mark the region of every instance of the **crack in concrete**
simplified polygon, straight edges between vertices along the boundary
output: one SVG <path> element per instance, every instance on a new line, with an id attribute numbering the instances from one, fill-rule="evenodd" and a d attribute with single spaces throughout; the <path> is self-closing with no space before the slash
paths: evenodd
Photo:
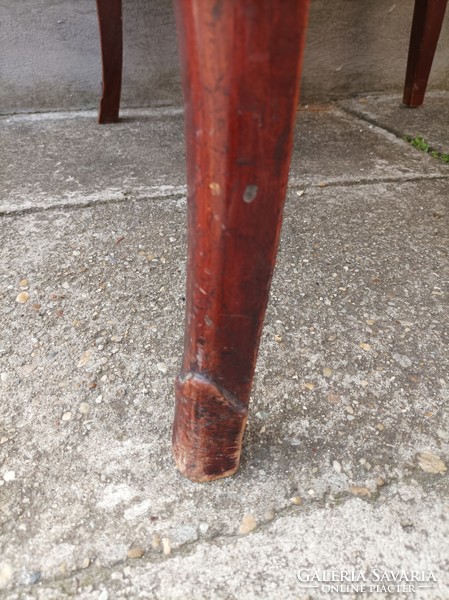
<path id="1" fill-rule="evenodd" d="M 375 118 L 368 115 L 359 113 L 354 109 L 339 103 L 337 105 L 340 110 L 344 113 L 354 118 L 363 123 L 368 123 L 374 127 L 380 132 L 387 132 L 392 135 L 399 140 L 405 142 L 404 138 L 404 134 L 399 131 L 398 129 L 387 126 L 381 125 Z"/>
<path id="2" fill-rule="evenodd" d="M 97 200 L 90 200 L 73 203 L 68 202 L 53 204 L 45 206 L 33 206 L 22 208 L 4 209 L 0 211 L 0 218 L 4 218 L 22 216 L 33 214 L 43 213 L 56 210 L 78 210 L 98 206 L 113 205 L 128 202 L 144 202 L 152 200 L 179 200 L 186 197 L 186 189 L 179 185 L 179 189 L 166 194 L 154 195 L 149 194 L 140 196 L 136 198 L 126 195 L 122 198 L 113 198 Z M 447 175 L 443 174 L 415 175 L 405 175 L 401 177 L 381 177 L 373 179 L 367 178 L 363 178 L 351 180 L 331 180 L 320 183 L 310 183 L 305 185 L 298 181 L 294 181 L 289 185 L 288 190 L 293 192 L 298 190 L 305 191 L 311 189 L 333 187 L 331 188 L 360 186 L 396 183 L 400 184 L 427 181 L 432 181 L 449 179 L 449 172 Z"/>
<path id="3" fill-rule="evenodd" d="M 93 561 L 88 567 L 78 567 L 66 574 L 40 579 L 36 583 L 16 585 L 14 589 L 31 590 L 42 584 L 56 589 L 62 585 L 73 584 L 75 579 L 81 576 L 77 582 L 77 588 L 92 585 L 93 578 L 96 586 L 106 585 L 110 580 L 110 571 L 115 567 L 121 567 L 125 568 L 130 565 L 141 566 L 164 563 L 176 557 L 186 557 L 194 553 L 201 544 L 209 544 L 221 548 L 233 543 L 238 540 L 269 529 L 282 518 L 297 515 L 300 510 L 302 514 L 309 513 L 317 508 L 326 509 L 334 509 L 343 506 L 346 502 L 356 499 L 374 505 L 382 499 L 390 489 L 391 485 L 397 481 L 392 479 L 386 481 L 382 487 L 378 487 L 369 498 L 355 495 L 348 491 L 344 491 L 334 496 L 334 500 L 330 500 L 328 492 L 319 497 L 311 499 L 305 504 L 295 505 L 290 503 L 277 510 L 273 518 L 259 523 L 255 529 L 245 535 L 235 533 L 217 534 L 209 538 L 202 537 L 182 545 L 169 555 L 164 555 L 162 551 L 157 550 L 146 552 L 140 559 L 128 558 L 128 557 L 99 566 Z M 83 576 L 90 582 L 82 583 Z"/>
<path id="4" fill-rule="evenodd" d="M 403 183 L 418 182 L 430 180 L 431 181 L 449 179 L 449 172 L 447 175 L 443 174 L 415 175 L 406 175 L 399 177 L 381 177 L 373 179 L 371 178 L 366 178 L 342 180 L 334 180 L 324 181 L 318 184 L 314 183 L 304 187 L 301 189 L 320 188 L 324 189 L 328 187 L 353 187 L 359 185 L 363 186 L 370 185 L 376 185 L 386 183 Z M 294 183 L 294 185 L 289 186 L 289 189 L 294 190 L 299 187 L 301 187 L 299 183 Z"/>
<path id="5" fill-rule="evenodd" d="M 6 113 L 0 112 L 0 119 L 10 122 L 25 121 L 35 121 L 58 120 L 83 117 L 84 118 L 96 119 L 98 113 L 96 108 L 92 107 L 87 109 L 73 110 L 37 111 L 17 112 L 10 112 Z M 184 114 L 184 108 L 180 106 L 166 105 L 157 107 L 128 107 L 120 110 L 120 118 L 119 123 L 124 122 L 129 118 L 146 116 L 144 117 L 176 116 Z"/>
<path id="6" fill-rule="evenodd" d="M 93 585 L 98 588 L 102 586 L 106 587 L 111 581 L 111 570 L 117 567 L 123 569 L 131 565 L 145 567 L 146 565 L 161 564 L 178 557 L 184 558 L 194 553 L 202 544 L 211 545 L 221 548 L 234 543 L 238 540 L 268 530 L 282 518 L 304 514 L 309 514 L 318 508 L 323 510 L 340 508 L 350 501 L 356 499 L 376 507 L 389 496 L 393 484 L 399 483 L 397 478 L 389 478 L 383 485 L 376 488 L 369 497 L 357 495 L 346 490 L 333 494 L 328 490 L 321 496 L 314 498 L 308 498 L 304 504 L 296 505 L 289 503 L 275 511 L 273 518 L 259 523 L 255 529 L 245 535 L 234 533 L 218 533 L 210 538 L 202 537 L 182 545 L 167 556 L 160 550 L 149 550 L 139 559 L 126 557 L 103 565 L 96 565 L 94 559 L 88 567 L 78 567 L 68 573 L 41 579 L 33 584 L 16 584 L 14 588 L 23 592 L 30 591 L 41 585 L 57 590 L 64 586 L 67 587 L 76 585 L 77 590 Z M 421 490 L 425 493 L 429 489 L 433 491 L 445 483 L 443 479 L 436 482 L 430 480 L 427 485 L 419 484 Z M 419 470 L 416 466 L 402 481 L 410 484 Z M 123 584 L 123 580 L 116 580 L 118 584 Z"/>
<path id="7" fill-rule="evenodd" d="M 7 217 L 24 216 L 30 214 L 44 213 L 55 210 L 75 210 L 89 208 L 97 206 L 113 205 L 123 203 L 133 203 L 143 201 L 171 200 L 175 199 L 178 200 L 185 197 L 186 191 L 184 187 L 181 186 L 174 191 L 164 194 L 151 194 L 151 193 L 133 198 L 130 194 L 125 194 L 119 198 L 106 198 L 98 200 L 89 199 L 84 202 L 67 202 L 52 204 L 44 206 L 32 206 L 21 208 L 6 210 L 0 210 L 0 217 Z"/>
<path id="8" fill-rule="evenodd" d="M 386 132 L 394 136 L 396 139 L 405 143 L 409 146 L 411 143 L 406 139 L 409 137 L 414 137 L 409 134 L 401 132 L 400 130 L 390 126 L 381 124 L 375 117 L 367 114 L 357 112 L 355 109 L 343 104 L 337 103 L 338 108 L 344 113 L 364 123 L 368 123 L 373 126 L 378 133 Z M 432 156 L 432 151 L 435 151 L 435 148 L 429 148 L 429 151 L 425 153 L 435 160 L 442 162 L 440 158 Z M 418 150 L 420 149 L 414 147 Z"/>
<path id="9" fill-rule="evenodd" d="M 163 198 L 168 199 L 178 199 L 186 194 L 186 185 L 171 186 L 174 190 L 165 190 L 160 193 L 165 186 L 161 186 L 158 194 L 158 186 L 154 186 L 154 192 L 149 189 L 133 198 L 133 192 L 127 194 L 122 191 L 123 197 L 96 197 L 100 194 L 93 193 L 84 197 L 80 194 L 80 201 L 54 201 L 44 206 L 32 205 L 21 207 L 14 203 L 12 208 L 0 208 L 0 217 L 7 217 L 41 213 L 53 210 L 73 210 L 126 202 Z M 306 189 L 318 187 L 350 187 L 358 185 L 374 185 L 382 183 L 399 183 L 429 181 L 449 178 L 449 172 L 424 175 L 409 175 L 385 177 L 346 179 L 332 179 L 318 183 L 311 181 L 307 183 L 301 182 L 299 178 L 292 177 L 289 186 L 289 190 Z M 325 107 L 327 112 L 331 111 L 356 121 L 365 125 L 369 123 L 379 135 L 393 137 L 395 142 L 401 142 L 409 146 L 405 140 L 402 133 L 395 129 L 380 125 L 374 117 L 358 113 L 355 109 L 343 105 L 337 102 L 330 107 Z M 57 120 L 76 118 L 94 118 L 96 110 L 82 110 L 80 111 L 63 111 L 9 114 L 0 117 L 0 120 L 11 121 L 34 121 Z M 122 110 L 125 122 L 127 118 L 140 117 L 147 117 L 152 118 L 176 116 L 183 114 L 183 108 L 170 106 L 151 108 L 131 108 Z"/>

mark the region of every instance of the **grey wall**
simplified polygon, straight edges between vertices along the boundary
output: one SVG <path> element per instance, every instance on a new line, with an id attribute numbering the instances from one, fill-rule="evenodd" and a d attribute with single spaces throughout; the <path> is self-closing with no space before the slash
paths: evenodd
<path id="1" fill-rule="evenodd" d="M 100 90 L 101 70 L 95 0 L 0 0 L 0 112 L 6 112 L 96 107 Z M 413 4 L 413 0 L 312 0 L 309 31 L 306 49 L 302 91 L 303 101 L 325 101 L 332 98 L 373 91 L 399 91 L 403 82 Z M 171 0 L 123 0 L 125 36 L 123 106 L 180 104 L 181 100 L 174 21 Z M 449 90 L 449 15 L 446 19 L 432 73 L 430 87 Z"/>

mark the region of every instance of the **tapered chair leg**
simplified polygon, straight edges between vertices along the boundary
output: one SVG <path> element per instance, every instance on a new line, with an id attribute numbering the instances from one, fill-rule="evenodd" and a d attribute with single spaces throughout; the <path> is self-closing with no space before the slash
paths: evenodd
<path id="1" fill-rule="evenodd" d="M 422 105 L 433 60 L 439 37 L 448 0 L 415 0 L 415 4 L 411 34 L 405 83 L 403 101 L 408 107 L 417 107 Z"/>
<path id="2" fill-rule="evenodd" d="M 122 70 L 122 35 L 122 5 L 121 0 L 97 0 L 97 8 L 99 24 L 102 61 L 102 96 L 100 104 L 98 123 L 102 124 L 118 122 L 119 118 L 119 111 L 121 90 Z"/>
<path id="3" fill-rule="evenodd" d="M 184 86 L 187 154 L 188 206 L 188 248 L 187 307 L 184 357 L 182 371 L 176 382 L 176 407 L 173 434 L 174 459 L 180 472 L 195 481 L 207 481 L 233 474 L 238 468 L 256 358 L 278 243 L 287 184 L 309 0 L 175 0 Z"/>

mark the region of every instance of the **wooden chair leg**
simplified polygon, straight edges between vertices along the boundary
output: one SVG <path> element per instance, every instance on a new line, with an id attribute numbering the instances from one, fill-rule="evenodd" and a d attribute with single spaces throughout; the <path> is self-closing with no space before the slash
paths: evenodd
<path id="1" fill-rule="evenodd" d="M 121 0 L 97 0 L 97 10 L 99 23 L 102 63 L 102 72 L 103 76 L 102 87 L 102 96 L 100 104 L 98 123 L 102 124 L 118 122 L 121 90 L 122 68 L 122 5 Z"/>
<path id="2" fill-rule="evenodd" d="M 405 83 L 403 101 L 408 107 L 417 107 L 422 105 L 433 60 L 439 37 L 448 0 L 415 0 L 415 4 L 411 34 Z"/>
<path id="3" fill-rule="evenodd" d="M 176 382 L 176 408 L 173 432 L 173 449 L 176 464 L 181 473 L 195 481 L 207 481 L 233 474 L 238 468 L 254 369 L 280 232 L 283 205 L 286 191 L 309 0 L 175 0 L 184 86 L 187 155 L 188 207 L 188 242 L 187 311 L 183 368 Z"/>

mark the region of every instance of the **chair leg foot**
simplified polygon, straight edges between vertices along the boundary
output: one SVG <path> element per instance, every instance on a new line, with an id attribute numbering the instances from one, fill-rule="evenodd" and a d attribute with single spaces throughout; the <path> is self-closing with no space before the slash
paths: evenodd
<path id="1" fill-rule="evenodd" d="M 182 474 L 196 481 L 207 481 L 234 474 L 239 466 L 242 442 L 247 416 L 247 406 L 243 404 L 233 395 L 215 384 L 203 375 L 188 373 L 177 379 L 176 392 L 177 397 L 173 449 L 176 465 Z"/>
<path id="2" fill-rule="evenodd" d="M 188 228 L 187 311 L 183 368 L 176 384 L 176 407 L 173 434 L 173 450 L 176 463 L 182 474 L 196 481 L 207 481 L 233 474 L 238 469 L 256 358 L 277 250 L 287 183 L 309 0 L 242 0 L 235 2 L 224 0 L 175 0 L 182 65 L 187 148 Z"/>
<path id="3" fill-rule="evenodd" d="M 429 76 L 441 29 L 448 0 L 415 0 L 415 4 L 410 41 L 405 84 L 404 88 L 403 103 L 412 108 L 422 106 Z"/>

